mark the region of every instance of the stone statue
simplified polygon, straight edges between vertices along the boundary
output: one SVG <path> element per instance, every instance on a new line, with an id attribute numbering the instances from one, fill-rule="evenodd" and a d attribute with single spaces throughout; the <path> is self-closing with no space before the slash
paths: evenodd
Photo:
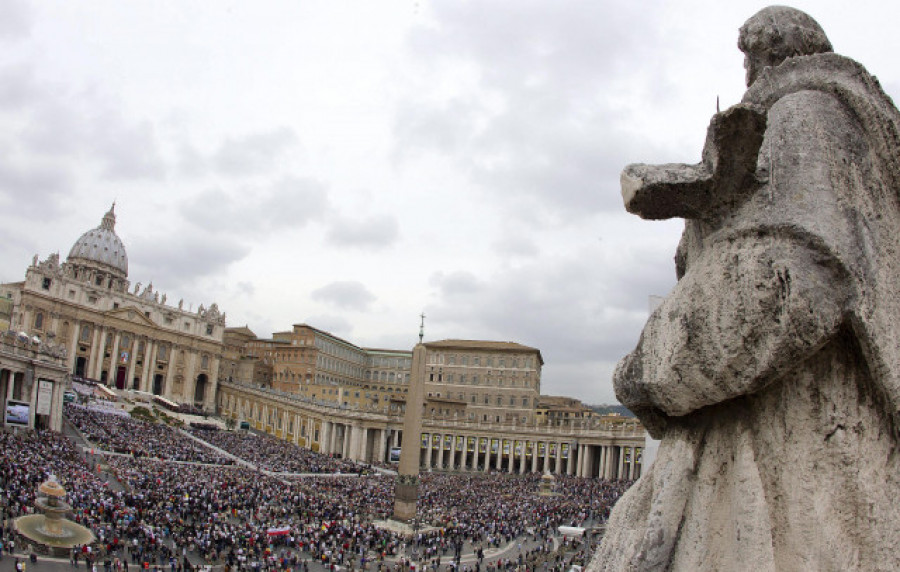
<path id="1" fill-rule="evenodd" d="M 860 64 L 831 52 L 831 45 L 820 26 L 807 14 L 788 7 L 768 7 L 751 18 L 740 30 L 739 46 L 745 54 L 748 89 L 740 104 L 712 117 L 700 165 L 627 166 L 621 180 L 627 210 L 649 219 L 685 218 L 685 230 L 675 258 L 678 284 L 648 320 L 635 350 L 620 362 L 613 378 L 618 398 L 636 413 L 660 445 L 655 462 L 617 504 L 590 570 L 900 570 L 900 435 L 900 114 L 875 80 Z"/>
<path id="2" fill-rule="evenodd" d="M 177 305 L 178 309 L 181 310 L 183 309 L 183 299 L 180 299 Z"/>
<path id="3" fill-rule="evenodd" d="M 140 290 L 142 284 L 141 282 L 137 282 L 134 287 L 133 295 L 137 295 Z"/>

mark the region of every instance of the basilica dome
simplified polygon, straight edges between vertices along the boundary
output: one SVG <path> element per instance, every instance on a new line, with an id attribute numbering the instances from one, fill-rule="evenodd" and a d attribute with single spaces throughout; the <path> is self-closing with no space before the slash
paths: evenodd
<path id="1" fill-rule="evenodd" d="M 93 263 L 101 266 L 122 278 L 128 277 L 128 264 L 127 257 L 123 243 L 114 230 L 115 224 L 114 203 L 111 208 L 103 217 L 100 226 L 86 232 L 75 242 L 68 255 L 68 261 L 74 263 Z"/>

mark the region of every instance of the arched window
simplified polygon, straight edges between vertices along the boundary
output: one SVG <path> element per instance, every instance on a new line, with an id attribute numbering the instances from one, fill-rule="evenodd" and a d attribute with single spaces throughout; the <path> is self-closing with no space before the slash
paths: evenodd
<path id="1" fill-rule="evenodd" d="M 34 329 L 41 330 L 43 326 L 43 314 L 42 312 L 38 312 L 35 316 L 34 321 Z"/>

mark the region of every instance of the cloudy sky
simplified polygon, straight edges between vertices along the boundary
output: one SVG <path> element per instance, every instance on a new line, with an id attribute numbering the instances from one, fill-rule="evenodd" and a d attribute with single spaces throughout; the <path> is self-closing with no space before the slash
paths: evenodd
<path id="1" fill-rule="evenodd" d="M 696 162 L 718 97 L 723 109 L 739 101 L 744 88 L 742 56 L 736 47 L 737 27 L 766 3 L 749 1 L 474 1 L 454 0 L 304 1 L 1 1 L 0 6 L 0 227 L 0 281 L 20 281 L 33 255 L 66 254 L 71 246 L 116 200 L 117 232 L 127 247 L 132 284 L 140 281 L 193 308 L 217 302 L 232 326 L 248 325 L 260 338 L 305 322 L 365 347 L 411 348 L 417 339 L 420 312 L 426 312 L 426 339 L 463 338 L 514 341 L 541 349 L 545 361 L 543 393 L 575 396 L 590 403 L 615 402 L 610 377 L 616 362 L 634 346 L 647 315 L 649 295 L 665 295 L 674 284 L 673 256 L 682 222 L 645 222 L 623 212 L 618 175 L 628 162 Z M 900 95 L 899 2 L 830 0 L 794 3 L 822 23 L 837 51 L 865 64 L 896 101 Z"/>

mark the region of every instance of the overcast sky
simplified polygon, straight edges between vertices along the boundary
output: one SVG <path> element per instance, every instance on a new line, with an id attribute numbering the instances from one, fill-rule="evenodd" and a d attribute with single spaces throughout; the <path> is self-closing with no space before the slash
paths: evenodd
<path id="1" fill-rule="evenodd" d="M 33 255 L 66 254 L 116 200 L 117 232 L 128 250 L 130 282 L 147 284 L 192 308 L 217 302 L 232 326 L 248 325 L 260 338 L 304 322 L 366 347 L 412 349 L 424 310 L 426 340 L 456 338 L 512 341 L 539 348 L 545 360 L 542 393 L 575 396 L 589 403 L 615 402 L 610 378 L 616 362 L 634 347 L 648 312 L 649 295 L 666 295 L 675 283 L 673 257 L 682 222 L 645 222 L 623 211 L 618 174 L 628 162 L 698 162 L 708 122 L 719 98 L 723 109 L 739 101 L 744 89 L 742 55 L 736 48 L 737 28 L 766 3 L 747 1 L 461 1 L 96 1 L 76 2 L 3 0 L 0 4 L 0 227 L 0 281 L 20 281 Z M 820 21 L 838 52 L 864 63 L 896 101 L 899 96 L 900 2 L 835 0 L 794 3 Z"/>

